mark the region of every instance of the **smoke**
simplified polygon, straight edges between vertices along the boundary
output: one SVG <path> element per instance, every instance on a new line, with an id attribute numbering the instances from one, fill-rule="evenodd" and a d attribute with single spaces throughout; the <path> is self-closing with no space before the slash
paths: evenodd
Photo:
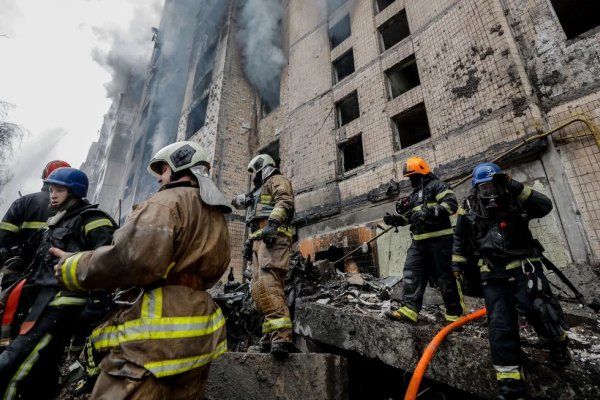
<path id="1" fill-rule="evenodd" d="M 53 128 L 44 131 L 37 135 L 28 136 L 9 165 L 12 172 L 12 179 L 5 185 L 0 187 L 0 215 L 4 215 L 13 200 L 17 199 L 19 190 L 22 194 L 35 192 L 40 190 L 42 186 L 41 174 L 46 163 L 54 159 L 61 159 L 56 148 L 57 144 L 69 133 L 63 128 Z M 40 179 L 31 179 L 31 175 L 36 175 Z"/>
<path id="2" fill-rule="evenodd" d="M 7 39 L 13 37 L 15 34 L 15 27 L 16 23 L 23 15 L 17 4 L 17 0 L 0 0 L 0 39 Z"/>
<path id="3" fill-rule="evenodd" d="M 244 61 L 244 71 L 249 81 L 258 91 L 262 100 L 266 103 L 269 108 L 274 108 L 279 104 L 280 80 L 282 68 L 286 61 L 285 57 L 281 48 L 281 24 L 283 13 L 283 7 L 280 0 L 245 0 L 240 13 L 240 30 L 238 36 L 238 40 L 240 44 Z"/>
<path id="4" fill-rule="evenodd" d="M 148 0 L 134 3 L 131 22 L 127 28 L 107 25 L 92 28 L 98 39 L 106 45 L 103 49 L 98 47 L 92 50 L 92 56 L 94 60 L 111 74 L 111 80 L 105 84 L 107 96 L 113 100 L 118 99 L 118 95 L 125 90 L 130 79 L 138 81 L 145 78 L 149 58 L 153 47 L 152 43 L 153 33 L 151 28 L 157 26 L 163 6 L 164 0 Z"/>

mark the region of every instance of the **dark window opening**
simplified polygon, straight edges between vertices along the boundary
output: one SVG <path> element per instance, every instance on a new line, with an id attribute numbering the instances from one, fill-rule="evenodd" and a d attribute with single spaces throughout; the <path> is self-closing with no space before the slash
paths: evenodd
<path id="1" fill-rule="evenodd" d="M 345 173 L 360 166 L 364 165 L 364 157 L 362 139 L 362 135 L 357 135 L 359 136 L 354 137 L 339 145 L 340 154 L 341 160 L 341 164 Z"/>
<path id="2" fill-rule="evenodd" d="M 396 0 L 376 0 L 377 10 L 377 12 L 381 12 L 382 11 L 394 2 Z"/>
<path id="3" fill-rule="evenodd" d="M 353 55 L 353 51 L 351 50 L 341 56 L 333 62 L 334 71 L 335 79 L 335 83 L 339 82 L 348 76 L 355 72 L 355 67 Z"/>
<path id="4" fill-rule="evenodd" d="M 427 139 L 431 136 L 425 107 L 423 102 L 404 112 L 392 118 L 399 136 L 400 144 L 401 148 L 405 148 Z"/>
<path id="5" fill-rule="evenodd" d="M 261 116 L 264 117 L 271 113 L 272 112 L 274 108 L 273 107 L 270 103 L 263 101 L 261 97 Z"/>
<path id="6" fill-rule="evenodd" d="M 276 166 L 280 166 L 279 140 L 275 140 L 259 150 L 258 154 L 267 154 L 272 157 L 275 162 Z"/>
<path id="7" fill-rule="evenodd" d="M 415 56 L 411 55 L 389 69 L 385 72 L 388 82 L 388 86 L 390 98 L 395 98 L 402 94 L 419 85 L 420 85 L 419 75 Z"/>
<path id="8" fill-rule="evenodd" d="M 208 95 L 195 104 L 190 111 L 188 118 L 187 131 L 186 139 L 188 139 L 196 133 L 200 129 L 204 126 L 206 119 L 207 110 L 208 102 Z"/>
<path id="9" fill-rule="evenodd" d="M 336 104 L 338 127 L 341 127 L 358 118 L 359 118 L 360 114 L 358 96 L 356 90 L 338 102 Z"/>
<path id="10" fill-rule="evenodd" d="M 345 0 L 327 0 L 327 10 L 329 16 L 331 14 L 347 1 Z"/>
<path id="11" fill-rule="evenodd" d="M 329 30 L 329 36 L 332 48 L 336 47 L 349 37 L 350 37 L 351 33 L 351 29 L 350 16 L 346 15 Z"/>
<path id="12" fill-rule="evenodd" d="M 405 11 L 404 9 L 380 27 L 378 28 L 383 46 L 383 51 L 387 50 L 410 35 L 410 30 Z"/>
<path id="13" fill-rule="evenodd" d="M 552 5 L 556 13 L 560 23 L 568 39 L 572 39 L 600 25 L 600 2 L 587 0 L 551 0 Z"/>

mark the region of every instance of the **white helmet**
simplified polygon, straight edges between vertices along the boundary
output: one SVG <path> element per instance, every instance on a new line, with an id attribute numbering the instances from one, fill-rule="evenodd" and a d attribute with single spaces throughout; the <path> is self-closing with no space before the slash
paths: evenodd
<path id="1" fill-rule="evenodd" d="M 156 153 L 149 163 L 148 170 L 153 176 L 161 176 L 161 163 L 165 162 L 171 167 L 173 174 L 194 166 L 203 164 L 210 169 L 210 164 L 208 160 L 208 155 L 204 149 L 198 143 L 187 141 L 181 141 L 165 146 Z"/>
<path id="2" fill-rule="evenodd" d="M 217 187 L 212 180 L 209 173 L 210 165 L 206 151 L 198 143 L 187 141 L 181 141 L 166 146 L 157 152 L 150 162 L 148 170 L 152 175 L 159 176 L 161 173 L 160 168 L 162 162 L 166 162 L 171 168 L 174 174 L 187 169 L 196 177 L 199 185 L 200 196 L 203 202 L 211 206 L 217 207 L 224 213 L 230 213 L 232 210 L 221 191 Z"/>
<path id="3" fill-rule="evenodd" d="M 253 158 L 248 165 L 248 172 L 252 174 L 253 173 L 257 173 L 263 170 L 266 166 L 272 166 L 274 169 L 276 166 L 275 162 L 272 157 L 267 154 L 260 154 Z"/>

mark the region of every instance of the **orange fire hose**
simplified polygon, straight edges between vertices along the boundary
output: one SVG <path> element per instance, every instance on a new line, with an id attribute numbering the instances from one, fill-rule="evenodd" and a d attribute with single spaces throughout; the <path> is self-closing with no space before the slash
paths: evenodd
<path id="1" fill-rule="evenodd" d="M 404 400 L 416 400 L 420 383 L 431 359 L 446 336 L 458 328 L 472 321 L 476 320 L 485 316 L 487 312 L 485 308 L 484 308 L 465 316 L 446 326 L 440 330 L 428 345 L 424 352 L 415 369 L 404 398 Z"/>

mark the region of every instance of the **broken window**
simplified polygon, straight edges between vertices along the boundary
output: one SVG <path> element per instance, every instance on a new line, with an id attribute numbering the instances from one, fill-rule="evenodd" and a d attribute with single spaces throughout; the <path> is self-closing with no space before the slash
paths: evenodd
<path id="1" fill-rule="evenodd" d="M 405 148 L 427 139 L 431 136 L 425 107 L 424 103 L 420 103 L 415 106 L 392 118 L 400 141 L 400 147 Z"/>
<path id="2" fill-rule="evenodd" d="M 339 145 L 340 154 L 340 158 L 341 164 L 343 168 L 343 172 L 347 172 L 360 166 L 364 165 L 364 159 L 362 139 L 362 134 L 354 137 Z"/>
<path id="3" fill-rule="evenodd" d="M 382 11 L 394 2 L 396 0 L 376 0 L 376 8 L 378 13 Z"/>
<path id="4" fill-rule="evenodd" d="M 357 92 L 355 91 L 350 94 L 336 103 L 337 119 L 338 127 L 341 127 L 358 118 L 359 118 L 360 114 L 358 98 Z"/>
<path id="5" fill-rule="evenodd" d="M 328 15 L 332 14 L 335 10 L 337 10 L 340 6 L 346 2 L 346 0 L 327 0 L 327 9 Z"/>
<path id="6" fill-rule="evenodd" d="M 192 107 L 188 116 L 187 132 L 186 139 L 188 139 L 196 133 L 205 124 L 207 111 L 208 101 L 208 96 L 205 96 Z"/>
<path id="7" fill-rule="evenodd" d="M 385 70 L 386 77 L 387 75 L 388 89 L 390 98 L 395 98 L 400 95 L 421 84 L 420 81 L 415 56 L 411 55 L 386 71 Z"/>
<path id="8" fill-rule="evenodd" d="M 355 72 L 355 68 L 353 55 L 353 51 L 352 49 L 345 53 L 333 62 L 335 83 L 339 82 L 348 76 Z"/>
<path id="9" fill-rule="evenodd" d="M 378 28 L 380 35 L 384 52 L 410 35 L 409 25 L 407 19 L 405 10 L 403 9 L 388 21 Z"/>
<path id="10" fill-rule="evenodd" d="M 600 25 L 600 2 L 587 0 L 550 0 L 555 11 L 559 21 L 568 39 L 572 39 Z"/>
<path id="11" fill-rule="evenodd" d="M 351 31 L 350 16 L 346 15 L 338 22 L 330 28 L 329 32 L 329 36 L 332 48 L 336 47 L 349 37 L 351 36 Z"/>

